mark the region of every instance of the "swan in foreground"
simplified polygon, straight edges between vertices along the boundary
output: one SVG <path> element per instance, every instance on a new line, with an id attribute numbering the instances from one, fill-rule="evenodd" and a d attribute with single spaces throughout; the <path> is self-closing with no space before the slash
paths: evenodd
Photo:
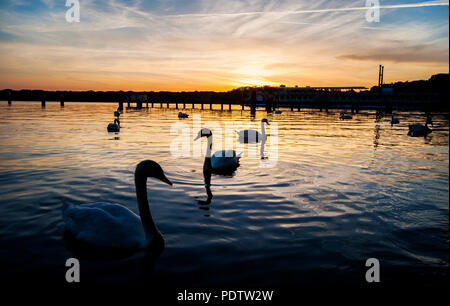
<path id="1" fill-rule="evenodd" d="M 107 127 L 107 131 L 110 132 L 120 132 L 120 123 L 119 119 L 116 118 L 114 121 L 114 123 L 109 123 Z"/>
<path id="2" fill-rule="evenodd" d="M 207 145 L 207 149 L 205 157 L 205 165 L 210 162 L 211 166 L 211 171 L 215 173 L 227 173 L 232 172 L 239 167 L 239 159 L 241 158 L 241 154 L 237 155 L 234 150 L 226 150 L 216 151 L 211 157 L 212 143 L 212 133 L 210 129 L 204 128 L 199 131 L 197 137 L 193 140 L 197 140 L 203 137 L 207 137 L 208 144 Z"/>
<path id="3" fill-rule="evenodd" d="M 398 124 L 399 124 L 399 119 L 395 118 L 393 114 L 390 122 L 391 125 Z"/>
<path id="4" fill-rule="evenodd" d="M 342 112 L 340 116 L 340 119 L 343 120 L 347 120 L 352 119 L 352 116 L 350 115 L 348 115 L 344 112 Z"/>
<path id="5" fill-rule="evenodd" d="M 408 136 L 417 137 L 425 136 L 432 132 L 433 131 L 429 128 L 428 127 L 428 123 L 424 123 L 426 124 L 424 125 L 417 123 L 415 124 L 409 125 L 409 129 Z"/>
<path id="6" fill-rule="evenodd" d="M 96 203 L 80 205 L 79 206 L 63 203 L 62 214 L 66 229 L 77 240 L 92 246 L 104 248 L 125 249 L 145 249 L 150 248 L 151 244 L 163 241 L 165 240 L 154 223 L 150 210 L 147 195 L 147 178 L 150 177 L 156 178 L 170 185 L 173 185 L 167 178 L 159 164 L 151 160 L 147 160 L 139 163 L 136 168 L 135 173 L 135 181 L 136 193 L 140 217 L 124 206 L 116 204 L 104 203 Z"/>
<path id="7" fill-rule="evenodd" d="M 179 118 L 187 118 L 190 116 L 188 114 L 181 112 L 179 112 L 178 117 Z"/>
<path id="8" fill-rule="evenodd" d="M 266 135 L 265 124 L 270 125 L 267 119 L 265 118 L 261 120 L 261 133 L 255 130 L 249 130 L 235 131 L 238 135 L 239 139 L 240 142 L 247 143 L 256 143 L 266 139 Z"/>

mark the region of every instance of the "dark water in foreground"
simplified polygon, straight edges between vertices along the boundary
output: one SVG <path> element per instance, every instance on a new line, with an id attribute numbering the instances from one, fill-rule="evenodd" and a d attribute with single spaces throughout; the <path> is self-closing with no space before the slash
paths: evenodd
<path id="1" fill-rule="evenodd" d="M 339 113 L 299 112 L 284 112 L 280 115 L 267 115 L 260 111 L 253 120 L 248 111 L 235 110 L 231 112 L 188 110 L 191 118 L 179 122 L 177 110 L 155 109 L 124 112 L 121 118 L 124 129 L 117 135 L 106 133 L 106 126 L 112 119 L 116 104 L 66 103 L 65 109 L 49 102 L 46 109 L 41 109 L 40 103 L 14 103 L 10 106 L 2 102 L 0 109 L 0 275 L 3 281 L 20 282 L 33 281 L 52 284 L 65 283 L 66 259 L 74 256 L 63 241 L 64 225 L 61 218 L 61 197 L 73 203 L 105 202 L 120 203 L 137 213 L 133 173 L 137 162 L 148 158 L 159 162 L 175 186 L 170 187 L 150 179 L 148 185 L 152 214 L 166 241 L 166 247 L 154 264 L 143 265 L 143 253 L 123 259 L 95 261 L 80 258 L 83 284 L 119 284 L 152 280 L 167 286 L 276 286 L 309 284 L 317 287 L 333 285 L 365 286 L 366 259 L 373 257 L 380 259 L 382 283 L 389 284 L 409 283 L 435 285 L 448 278 L 449 122 L 446 114 L 435 114 L 433 132 L 425 138 L 406 137 L 408 123 L 425 121 L 421 113 L 399 113 L 400 124 L 391 128 L 388 116 L 377 121 L 373 112 L 355 115 L 352 121 L 340 121 Z M 277 155 L 270 155 L 262 166 L 258 149 L 246 151 L 234 176 L 213 176 L 211 189 L 214 196 L 209 205 L 200 205 L 197 200 L 206 200 L 202 169 L 203 157 L 178 157 L 171 154 L 170 148 L 177 136 L 170 133 L 174 123 L 182 124 L 195 137 L 200 127 L 223 129 L 228 146 L 234 146 L 234 123 L 253 124 L 258 129 L 262 117 L 269 118 L 267 153 L 277 147 Z M 194 114 L 201 116 L 202 124 L 194 123 Z M 194 143 L 199 149 L 207 146 L 204 141 Z M 274 140 L 278 127 L 278 147 Z"/>

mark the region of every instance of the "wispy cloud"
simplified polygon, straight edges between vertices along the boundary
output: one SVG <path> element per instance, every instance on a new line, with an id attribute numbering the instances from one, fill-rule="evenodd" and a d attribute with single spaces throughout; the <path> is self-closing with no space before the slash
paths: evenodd
<path id="1" fill-rule="evenodd" d="M 386 81 L 428 77 L 434 73 L 448 71 L 448 10 L 442 10 L 449 1 L 430 1 L 411 3 L 390 2 L 381 6 L 381 23 L 369 23 L 365 18 L 365 1 L 320 0 L 312 2 L 304 0 L 199 0 L 185 1 L 81 0 L 81 23 L 71 25 L 65 21 L 65 1 L 45 0 L 37 13 L 29 2 L 5 1 L 0 6 L 0 87 L 27 87 L 87 89 L 124 89 L 160 90 L 227 89 L 252 83 L 327 85 L 360 85 L 369 86 L 376 81 L 376 71 L 378 63 L 386 63 Z"/>

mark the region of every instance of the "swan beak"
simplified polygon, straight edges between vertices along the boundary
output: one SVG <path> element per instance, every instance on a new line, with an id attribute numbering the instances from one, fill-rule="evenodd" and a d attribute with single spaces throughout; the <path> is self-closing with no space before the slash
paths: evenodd
<path id="1" fill-rule="evenodd" d="M 200 134 L 198 135 L 197 136 L 194 140 L 195 141 L 201 138 Z"/>
<path id="2" fill-rule="evenodd" d="M 161 180 L 162 181 L 167 184 L 171 186 L 173 185 L 171 181 L 163 174 Z"/>

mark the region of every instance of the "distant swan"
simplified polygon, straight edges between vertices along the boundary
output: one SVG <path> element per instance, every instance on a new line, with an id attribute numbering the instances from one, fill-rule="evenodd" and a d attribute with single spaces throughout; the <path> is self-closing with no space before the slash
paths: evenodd
<path id="1" fill-rule="evenodd" d="M 212 143 L 212 131 L 206 128 L 202 128 L 199 132 L 195 140 L 197 140 L 203 137 L 207 137 L 208 144 L 207 145 L 207 149 L 205 157 L 205 161 L 206 160 L 210 159 L 211 165 L 211 171 L 215 173 L 225 173 L 232 172 L 239 167 L 239 160 L 241 156 L 236 154 L 235 150 L 228 150 L 216 151 L 211 157 Z"/>
<path id="2" fill-rule="evenodd" d="M 398 124 L 399 124 L 399 119 L 395 118 L 393 114 L 390 122 L 391 125 Z"/>
<path id="3" fill-rule="evenodd" d="M 417 123 L 415 124 L 409 125 L 409 129 L 408 136 L 417 137 L 425 136 L 432 132 L 432 130 L 428 128 L 428 123 L 424 123 L 426 124 L 424 125 Z"/>
<path id="4" fill-rule="evenodd" d="M 110 132 L 120 132 L 120 121 L 116 118 L 114 121 L 114 123 L 109 123 L 107 127 L 107 131 Z"/>
<path id="5" fill-rule="evenodd" d="M 340 119 L 343 120 L 347 120 L 352 119 L 352 116 L 350 115 L 348 115 L 344 112 L 342 112 L 340 116 Z"/>
<path id="6" fill-rule="evenodd" d="M 151 160 L 147 160 L 139 163 L 136 168 L 135 173 L 135 181 L 136 193 L 140 217 L 127 208 L 118 204 L 100 203 L 85 204 L 77 206 L 63 203 L 62 213 L 65 224 L 66 231 L 73 235 L 77 240 L 92 246 L 105 248 L 124 249 L 148 249 L 153 242 L 164 241 L 163 237 L 157 228 L 153 220 L 150 210 L 147 195 L 147 178 L 152 177 L 156 178 L 170 185 L 173 185 L 167 178 L 159 164 Z"/>
<path id="7" fill-rule="evenodd" d="M 259 142 L 266 139 L 266 132 L 264 123 L 265 124 L 270 125 L 267 119 L 265 118 L 261 120 L 261 133 L 255 130 L 249 130 L 235 131 L 238 135 L 240 143 L 241 142 L 246 143 L 250 143 Z"/>
<path id="8" fill-rule="evenodd" d="M 179 118 L 187 118 L 190 116 L 188 114 L 181 112 L 179 112 L 178 117 Z"/>

